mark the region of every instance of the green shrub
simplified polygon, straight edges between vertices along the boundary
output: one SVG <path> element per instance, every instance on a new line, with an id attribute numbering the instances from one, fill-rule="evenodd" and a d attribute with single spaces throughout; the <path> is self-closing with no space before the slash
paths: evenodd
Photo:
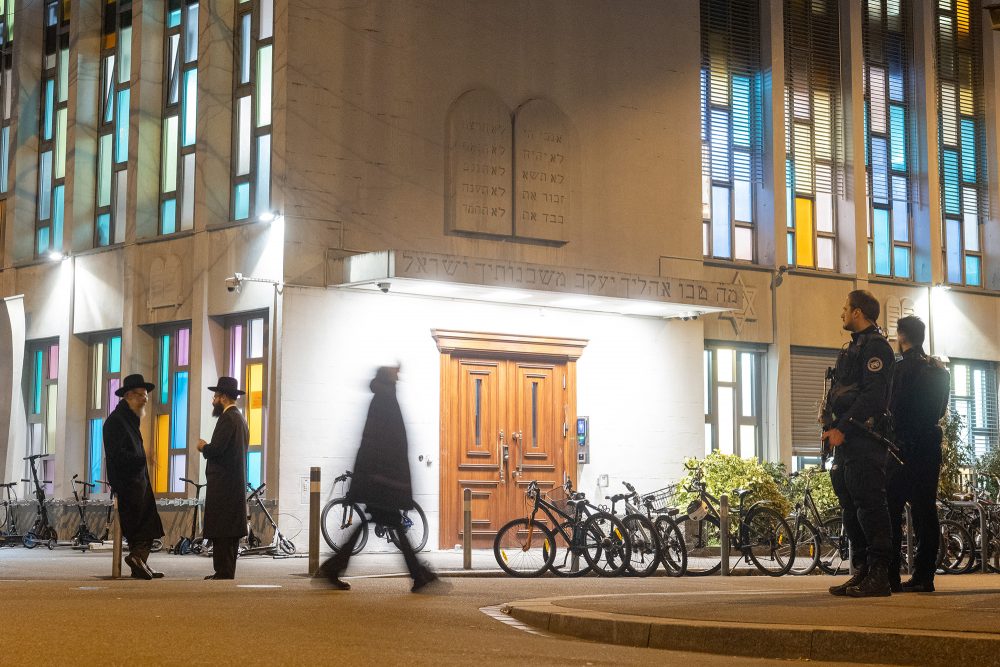
<path id="1" fill-rule="evenodd" d="M 999 491 L 995 477 L 1000 477 L 1000 447 L 995 446 L 990 451 L 978 459 L 976 466 L 977 471 L 981 477 L 979 480 L 982 490 L 994 497 Z"/>
<path id="2" fill-rule="evenodd" d="M 942 462 L 938 492 L 941 497 L 950 498 L 953 494 L 961 491 L 960 477 L 961 469 L 975 465 L 975 458 L 973 450 L 969 445 L 962 442 L 962 433 L 965 428 L 964 422 L 959 414 L 950 408 L 943 418 L 940 424 L 943 430 L 942 453 Z"/>
<path id="3" fill-rule="evenodd" d="M 758 500 L 766 500 L 784 516 L 790 511 L 791 505 L 779 486 L 771 469 L 755 459 L 745 459 L 739 456 L 713 452 L 701 460 L 695 459 L 686 459 L 685 464 L 691 467 L 700 465 L 702 472 L 702 478 L 706 485 L 708 492 L 717 497 L 724 493 L 731 496 L 731 507 L 735 510 L 738 506 L 738 499 L 732 496 L 732 491 L 737 488 L 748 488 L 754 492 L 747 497 L 747 505 Z M 694 472 L 689 470 L 678 486 L 678 501 L 682 512 L 689 502 L 697 498 L 697 494 L 683 490 L 692 480 Z"/>

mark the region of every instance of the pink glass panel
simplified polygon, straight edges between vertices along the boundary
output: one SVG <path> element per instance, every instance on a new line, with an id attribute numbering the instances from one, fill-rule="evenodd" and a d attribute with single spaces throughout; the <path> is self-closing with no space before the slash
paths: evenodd
<path id="1" fill-rule="evenodd" d="M 49 351 L 48 379 L 58 379 L 59 359 L 59 348 L 57 343 L 50 346 Z"/>
<path id="2" fill-rule="evenodd" d="M 121 385 L 121 381 L 120 378 L 111 378 L 108 382 L 108 405 L 109 413 L 114 410 L 118 402 L 115 393 Z"/>
<path id="3" fill-rule="evenodd" d="M 242 357 L 243 326 L 238 324 L 232 326 L 231 331 L 230 357 L 229 360 L 229 373 L 230 377 L 241 378 L 239 371 Z"/>
<path id="4" fill-rule="evenodd" d="M 189 365 L 189 347 L 190 329 L 180 329 L 177 333 L 177 365 L 183 367 Z"/>

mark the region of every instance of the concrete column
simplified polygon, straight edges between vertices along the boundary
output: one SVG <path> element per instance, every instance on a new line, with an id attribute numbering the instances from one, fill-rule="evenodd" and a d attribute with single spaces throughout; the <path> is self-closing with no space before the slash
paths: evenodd
<path id="1" fill-rule="evenodd" d="M 94 247 L 97 158 L 97 129 L 99 113 L 100 69 L 101 0 L 83 0 L 74 6 L 70 26 L 69 115 L 67 142 L 66 214 L 65 223 L 67 244 L 73 253 Z"/>
<path id="2" fill-rule="evenodd" d="M 159 231 L 159 193 L 161 149 L 163 81 L 163 44 L 165 9 L 164 0 L 133 0 L 132 47 L 130 142 L 129 152 L 131 160 L 129 179 L 129 191 L 135 195 L 128 202 L 129 218 L 134 221 L 136 239 L 156 237 Z"/>
<path id="3" fill-rule="evenodd" d="M 982 12 L 982 23 L 986 148 L 986 170 L 989 180 L 989 217 L 983 222 L 984 284 L 986 288 L 994 290 L 1000 289 L 1000 230 L 997 225 L 1000 221 L 1000 177 L 1000 138 L 1000 119 L 998 115 L 1000 97 L 1000 35 L 992 29 L 989 12 Z"/>
<path id="4" fill-rule="evenodd" d="M 866 196 L 865 141 L 863 122 L 864 112 L 864 66 L 861 0 L 840 0 L 841 54 L 841 86 L 843 117 L 843 168 L 844 190 L 837 197 L 838 269 L 843 274 L 856 274 L 861 281 L 868 278 L 867 244 L 867 212 L 868 204 Z"/>
<path id="5" fill-rule="evenodd" d="M 934 3 L 913 3 L 913 107 L 916 117 L 916 153 L 917 165 L 915 186 L 919 192 L 919 199 L 910 204 L 913 223 L 915 263 L 914 273 L 916 281 L 937 284 L 944 280 L 942 225 L 938 139 L 937 84 L 935 65 L 935 38 Z"/>
<path id="6" fill-rule="evenodd" d="M 230 222 L 233 72 L 235 0 L 218 0 L 200 5 L 199 66 L 198 152 L 196 170 L 195 228 L 199 229 Z"/>

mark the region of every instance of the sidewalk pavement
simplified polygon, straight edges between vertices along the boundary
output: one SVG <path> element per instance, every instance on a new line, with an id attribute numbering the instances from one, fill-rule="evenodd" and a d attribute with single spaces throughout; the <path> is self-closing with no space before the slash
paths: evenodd
<path id="1" fill-rule="evenodd" d="M 1000 575 L 937 576 L 935 594 L 905 593 L 886 598 L 856 599 L 830 596 L 826 588 L 841 579 L 824 576 L 790 577 L 683 578 L 669 592 L 557 597 L 510 602 L 502 610 L 526 624 L 554 633 L 621 645 L 781 659 L 920 665 L 1000 664 Z"/>

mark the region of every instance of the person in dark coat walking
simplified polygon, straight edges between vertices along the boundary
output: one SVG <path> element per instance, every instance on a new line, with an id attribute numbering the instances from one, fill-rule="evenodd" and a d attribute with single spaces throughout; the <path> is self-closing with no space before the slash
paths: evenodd
<path id="1" fill-rule="evenodd" d="M 115 393 L 121 400 L 105 421 L 103 427 L 103 440 L 109 483 L 118 500 L 119 517 L 123 534 L 129 544 L 129 553 L 124 560 L 131 570 L 131 577 L 146 580 L 163 577 L 162 573 L 154 571 L 148 566 L 147 561 L 154 540 L 162 537 L 164 533 L 148 473 L 146 454 L 140 429 L 140 421 L 150 392 L 156 387 L 146 382 L 141 374 L 133 374 L 126 377 L 122 385 Z"/>
<path id="2" fill-rule="evenodd" d="M 401 511 L 414 508 L 408 457 L 408 444 L 401 411 L 396 396 L 396 386 L 399 371 L 398 367 L 380 367 L 370 385 L 373 394 L 362 436 L 347 497 L 351 502 L 363 504 L 373 520 L 394 533 L 394 541 L 401 550 L 413 583 L 411 590 L 415 592 L 438 579 L 434 572 L 419 562 L 403 527 Z M 350 585 L 340 579 L 340 574 L 346 569 L 360 533 L 360 525 L 354 531 L 339 552 L 330 558 L 321 566 L 319 574 L 326 577 L 333 587 L 342 590 L 350 590 Z"/>
<path id="3" fill-rule="evenodd" d="M 213 562 L 215 573 L 205 579 L 234 579 L 239 539 L 247 534 L 246 479 L 246 457 L 249 435 L 247 423 L 235 404 L 238 397 L 246 392 L 238 389 L 237 379 L 229 377 L 220 377 L 217 385 L 207 388 L 213 392 L 213 416 L 219 418 L 210 443 L 200 439 L 197 447 L 207 461 L 204 537 L 213 541 Z"/>

